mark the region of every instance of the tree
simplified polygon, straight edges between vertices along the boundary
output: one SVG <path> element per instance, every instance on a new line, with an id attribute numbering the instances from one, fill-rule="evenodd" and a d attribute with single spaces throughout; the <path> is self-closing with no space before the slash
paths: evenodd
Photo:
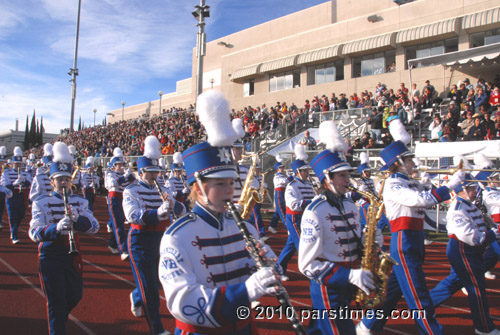
<path id="1" fill-rule="evenodd" d="M 33 113 L 32 120 L 31 118 L 30 132 L 29 146 L 28 149 L 32 148 L 35 145 L 36 141 L 36 114 L 34 109 Z"/>
<path id="2" fill-rule="evenodd" d="M 79 118 L 79 122 L 78 131 L 81 131 L 82 127 L 81 116 Z"/>
<path id="3" fill-rule="evenodd" d="M 40 125 L 39 142 L 41 146 L 43 143 L 43 134 L 45 131 L 44 127 L 43 126 L 43 117 L 42 115 Z"/>
<path id="4" fill-rule="evenodd" d="M 29 149 L 30 139 L 29 134 L 30 136 L 28 124 L 29 124 L 29 117 L 27 114 L 26 119 L 25 135 L 24 140 L 24 150 L 28 150 Z"/>

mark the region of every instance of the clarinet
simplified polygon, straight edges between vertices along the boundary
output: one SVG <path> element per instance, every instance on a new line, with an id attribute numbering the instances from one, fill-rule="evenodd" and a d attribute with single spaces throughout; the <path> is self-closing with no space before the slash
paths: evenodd
<path id="1" fill-rule="evenodd" d="M 161 187 L 158 182 L 157 179 L 154 179 L 154 183 L 159 193 L 160 197 L 163 203 L 164 202 L 169 201 L 168 196 L 167 198 L 163 192 L 162 193 Z M 172 209 L 171 213 L 174 219 L 177 219 L 177 216 L 173 210 Z"/>
<path id="2" fill-rule="evenodd" d="M 264 262 L 263 256 L 259 256 L 259 250 L 256 245 L 257 241 L 249 231 L 234 204 L 228 200 L 227 204 L 232 215 L 236 222 L 245 241 L 250 254 L 254 260 L 259 269 L 266 266 L 275 268 L 275 264 L 272 260 L 268 259 Z M 279 289 L 276 296 L 280 304 L 286 311 L 291 310 L 293 312 L 290 318 L 287 313 L 287 317 L 293 328 L 296 335 L 306 335 L 307 333 L 304 327 L 298 319 L 297 313 L 291 303 L 290 298 L 286 290 L 282 284 L 278 282 Z"/>
<path id="3" fill-rule="evenodd" d="M 71 228 L 68 232 L 69 241 L 69 245 L 70 249 L 68 253 L 71 255 L 75 255 L 75 256 L 79 254 L 79 252 L 76 245 L 76 240 L 75 242 L 73 227 L 71 227 Z M 63 197 L 65 213 L 65 216 L 70 217 L 69 208 L 69 199 L 67 191 L 65 187 L 63 189 Z"/>
<path id="4" fill-rule="evenodd" d="M 22 173 L 21 168 L 18 168 L 17 170 L 18 174 L 18 178 L 21 179 L 22 175 Z M 19 192 L 21 193 L 23 190 L 23 186 L 21 182 L 19 185 Z"/>

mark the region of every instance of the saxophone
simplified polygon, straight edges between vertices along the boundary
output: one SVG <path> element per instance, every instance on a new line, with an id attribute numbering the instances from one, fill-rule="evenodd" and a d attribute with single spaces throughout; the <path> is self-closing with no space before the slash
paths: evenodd
<path id="1" fill-rule="evenodd" d="M 261 203 L 263 200 L 257 189 L 251 187 L 251 183 L 254 178 L 257 161 L 257 155 L 253 153 L 252 158 L 252 163 L 250 167 L 238 203 L 241 207 L 241 216 L 244 220 L 248 220 L 249 217 L 253 208 L 256 203 Z"/>
<path id="2" fill-rule="evenodd" d="M 359 289 L 356 294 L 356 302 L 367 309 L 376 308 L 384 302 L 386 297 L 389 277 L 393 267 L 398 264 L 388 253 L 381 251 L 380 259 L 378 253 L 379 248 L 376 243 L 375 239 L 378 221 L 380 220 L 384 210 L 384 205 L 381 198 L 369 192 L 361 191 L 349 185 L 348 190 L 357 192 L 371 201 L 366 214 L 366 229 L 363 250 L 363 255 L 361 261 L 361 269 L 368 270 L 373 273 L 376 289 L 368 295 L 364 291 Z M 380 194 L 382 194 L 385 178 L 382 183 Z"/>

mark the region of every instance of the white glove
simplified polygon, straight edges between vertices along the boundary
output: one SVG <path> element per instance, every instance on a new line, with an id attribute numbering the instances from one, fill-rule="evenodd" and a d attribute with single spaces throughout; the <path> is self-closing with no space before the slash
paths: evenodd
<path id="1" fill-rule="evenodd" d="M 58 222 L 57 225 L 56 229 L 59 233 L 63 231 L 70 230 L 72 226 L 72 223 L 70 218 L 66 216 Z"/>
<path id="2" fill-rule="evenodd" d="M 73 222 L 77 222 L 78 218 L 79 218 L 79 214 L 78 210 L 76 210 L 73 206 L 69 205 L 69 210 L 71 219 Z"/>
<path id="3" fill-rule="evenodd" d="M 375 283 L 374 285 L 373 275 L 370 271 L 361 269 L 352 269 L 350 272 L 349 277 L 348 279 L 350 283 L 358 287 L 362 290 L 367 294 L 370 294 L 370 291 L 375 289 Z"/>
<path id="4" fill-rule="evenodd" d="M 168 201 L 164 201 L 161 206 L 157 209 L 157 213 L 159 218 L 162 219 L 166 216 L 168 216 L 168 214 L 171 209 L 170 202 Z"/>
<path id="5" fill-rule="evenodd" d="M 429 186 L 431 182 L 430 181 L 430 176 L 427 172 L 423 172 L 421 175 L 420 182 L 421 184 L 427 186 L 428 184 Z"/>
<path id="6" fill-rule="evenodd" d="M 5 189 L 5 197 L 8 199 L 12 197 L 13 196 L 13 192 L 10 189 L 6 188 Z"/>
<path id="7" fill-rule="evenodd" d="M 272 285 L 278 282 L 272 268 L 268 267 L 265 267 L 260 269 L 249 277 L 245 282 L 246 287 L 250 301 L 254 301 L 265 295 L 275 294 L 277 292 L 276 287 Z"/>
<path id="8" fill-rule="evenodd" d="M 183 194 L 189 194 L 190 193 L 190 189 L 187 187 L 185 187 L 182 191 Z"/>
<path id="9" fill-rule="evenodd" d="M 375 240 L 376 242 L 379 247 L 382 248 L 383 246 L 384 240 L 381 229 L 376 228 Z"/>
<path id="10" fill-rule="evenodd" d="M 450 179 L 450 180 L 446 186 L 451 190 L 455 189 L 457 187 L 461 184 L 462 184 L 465 179 L 465 174 L 462 170 L 458 170 L 460 171 L 455 172 Z"/>

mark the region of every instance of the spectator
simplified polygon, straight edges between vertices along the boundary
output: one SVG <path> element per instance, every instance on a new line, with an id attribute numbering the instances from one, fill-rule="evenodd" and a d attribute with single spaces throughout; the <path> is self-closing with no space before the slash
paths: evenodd
<path id="1" fill-rule="evenodd" d="M 372 137 L 377 141 L 381 141 L 382 125 L 382 114 L 378 112 L 378 108 L 374 108 L 372 109 L 372 113 L 373 114 L 368 117 L 368 123 L 370 124 Z"/>
<path id="2" fill-rule="evenodd" d="M 485 139 L 488 140 L 492 140 L 495 136 L 496 133 L 495 128 L 495 122 L 490 119 L 490 115 L 489 113 L 485 113 L 484 115 L 484 119 L 483 124 L 486 132 Z"/>
<path id="3" fill-rule="evenodd" d="M 439 134 L 442 130 L 442 121 L 440 116 L 438 115 L 440 114 L 435 114 L 433 122 L 429 125 L 429 129 L 431 132 L 431 142 L 435 142 L 439 140 L 440 136 Z"/>
<path id="4" fill-rule="evenodd" d="M 404 107 L 402 107 L 402 103 L 400 101 L 396 101 L 395 104 L 394 108 L 396 113 L 399 117 L 400 118 L 403 125 L 407 125 L 408 121 L 408 118 L 407 113 Z"/>
<path id="5" fill-rule="evenodd" d="M 481 123 L 481 117 L 479 113 L 477 113 L 473 115 L 474 125 L 471 127 L 467 137 L 468 142 L 469 141 L 477 141 L 484 140 L 484 139 L 486 135 L 486 131 L 484 127 Z"/>
<path id="6" fill-rule="evenodd" d="M 459 125 L 462 131 L 464 139 L 465 138 L 468 136 L 470 130 L 474 124 L 474 121 L 472 117 L 473 113 L 471 111 L 467 111 L 466 114 L 466 119 L 462 121 Z"/>
<path id="7" fill-rule="evenodd" d="M 346 138 L 345 141 L 346 145 L 347 143 L 347 148 L 345 152 L 345 156 L 347 161 L 351 164 L 353 163 L 353 157 L 354 149 L 352 144 L 351 143 L 349 138 Z"/>
<path id="8" fill-rule="evenodd" d="M 489 99 L 489 104 L 496 109 L 498 105 L 499 107 L 500 105 L 500 96 L 499 87 L 495 87 L 492 92 Z"/>
<path id="9" fill-rule="evenodd" d="M 305 145 L 307 150 L 314 150 L 316 147 L 316 141 L 312 136 L 311 138 L 309 130 L 306 130 L 304 134 L 304 137 L 297 143 L 304 145 Z"/>
<path id="10" fill-rule="evenodd" d="M 360 138 L 356 138 L 354 142 L 353 147 L 355 149 L 363 149 L 363 146 L 361 142 Z"/>
<path id="11" fill-rule="evenodd" d="M 450 92 L 447 94 L 447 98 L 448 98 L 452 101 L 456 102 L 457 104 L 461 104 L 462 100 L 462 93 L 461 91 L 457 89 L 457 85 L 452 85 Z"/>
<path id="12" fill-rule="evenodd" d="M 480 111 L 481 106 L 482 106 L 487 103 L 487 98 L 481 85 L 476 88 L 476 93 L 474 97 L 474 101 L 475 111 L 478 112 Z"/>
<path id="13" fill-rule="evenodd" d="M 422 134 L 421 138 L 420 143 L 428 143 L 430 142 L 427 136 L 428 135 Z"/>
<path id="14" fill-rule="evenodd" d="M 426 89 L 430 92 L 432 98 L 436 95 L 436 91 L 433 85 L 430 84 L 430 80 L 426 80 L 425 82 L 425 86 L 423 88 L 424 93 Z"/>
<path id="15" fill-rule="evenodd" d="M 340 98 L 338 102 L 339 106 L 339 109 L 342 110 L 348 109 L 347 103 L 348 105 L 348 99 L 346 98 L 344 93 L 341 93 L 340 96 Z"/>
<path id="16" fill-rule="evenodd" d="M 432 93 L 428 87 L 424 87 L 424 94 L 422 97 L 422 108 L 424 109 L 433 108 L 433 98 Z"/>

